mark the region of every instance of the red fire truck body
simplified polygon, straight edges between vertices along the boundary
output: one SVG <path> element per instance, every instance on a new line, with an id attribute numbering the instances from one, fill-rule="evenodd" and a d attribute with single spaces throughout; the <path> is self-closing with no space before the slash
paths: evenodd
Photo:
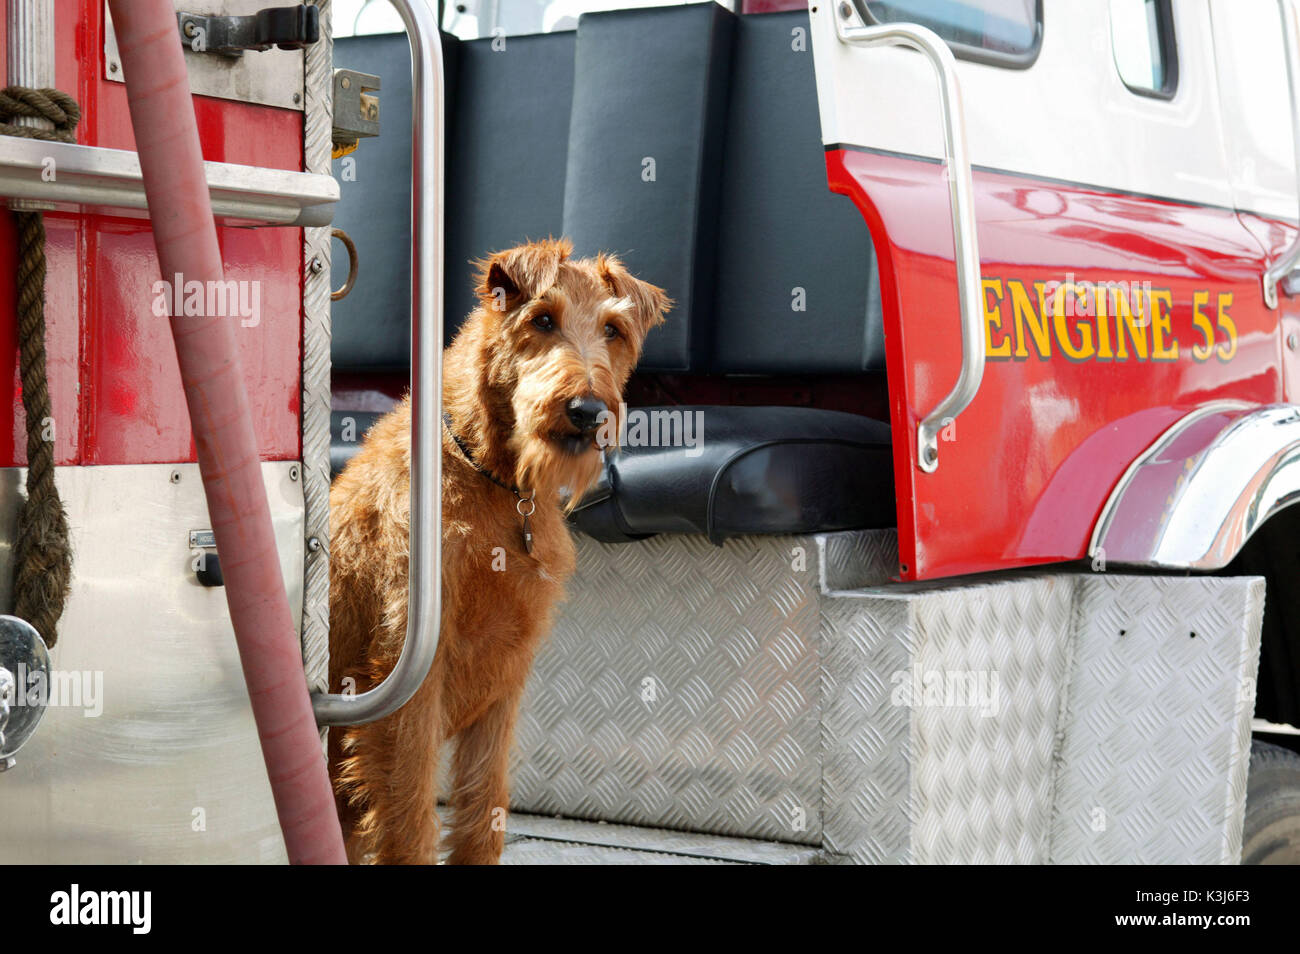
<path id="1" fill-rule="evenodd" d="M 700 4 L 606 11 L 585 3 L 532 5 L 394 3 L 415 50 L 408 77 L 402 37 L 347 35 L 373 5 L 315 0 L 319 37 L 279 36 L 292 49 L 210 51 L 194 32 L 246 29 L 266 2 L 175 3 L 237 347 L 290 612 L 320 727 L 383 716 L 406 701 L 437 649 L 437 613 L 415 612 L 399 669 L 359 702 L 328 682 L 328 481 L 409 381 L 428 422 L 439 418 L 436 348 L 464 316 L 470 258 L 547 230 L 619 252 L 679 302 L 628 389 L 632 411 L 701 418 L 701 448 L 623 447 L 607 456 L 605 481 L 574 510 L 580 567 L 522 708 L 506 861 L 1215 862 L 1298 860 L 1300 641 L 1287 540 L 1300 498 L 1300 298 L 1296 298 L 1299 45 L 1293 0 L 874 0 Z M 0 192 L 15 210 L 41 208 L 46 225 L 45 346 L 57 483 L 69 517 L 74 582 L 51 651 L 16 620 L 0 668 L 44 664 L 52 692 L 0 742 L 0 861 L 283 861 L 285 853 L 257 729 L 218 566 L 242 556 L 217 540 L 169 316 L 189 307 L 156 255 L 148 172 L 137 160 L 127 72 L 104 0 L 53 0 L 52 82 L 81 106 L 74 145 L 0 136 Z M 15 411 L 0 435 L 0 609 L 8 612 L 29 435 L 21 385 L 16 220 L 0 215 L 0 388 Z M 330 311 L 330 226 L 356 236 L 357 286 Z M 8 0 L 0 41 L 15 86 L 15 30 L 43 1 Z M 410 546 L 437 548 L 440 506 L 427 495 Z M 28 704 L 23 675 L 11 711 Z"/>

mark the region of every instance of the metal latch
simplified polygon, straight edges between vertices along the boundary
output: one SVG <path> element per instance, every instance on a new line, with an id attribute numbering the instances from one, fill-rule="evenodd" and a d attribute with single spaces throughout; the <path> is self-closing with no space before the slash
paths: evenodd
<path id="1" fill-rule="evenodd" d="M 332 138 L 335 158 L 346 154 L 356 148 L 359 138 L 379 136 L 380 131 L 379 97 L 373 94 L 381 89 L 380 77 L 347 69 L 335 69 L 333 75 L 333 133 Z"/>
<path id="2" fill-rule="evenodd" d="M 224 587 L 224 577 L 213 531 L 209 529 L 189 531 L 189 545 L 192 556 L 191 565 L 198 583 L 205 587 Z"/>
<path id="3" fill-rule="evenodd" d="M 177 13 L 181 42 L 195 52 L 208 52 L 240 57 L 245 51 L 263 51 L 276 47 L 285 50 L 296 50 L 319 40 L 319 10 L 315 5 L 303 4 L 286 7 L 265 8 L 252 15 L 234 16 L 203 15 L 181 11 Z"/>

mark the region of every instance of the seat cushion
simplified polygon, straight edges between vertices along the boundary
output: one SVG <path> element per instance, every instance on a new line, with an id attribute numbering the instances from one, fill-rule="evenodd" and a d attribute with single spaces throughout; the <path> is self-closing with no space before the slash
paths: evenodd
<path id="1" fill-rule="evenodd" d="M 579 529 L 605 542 L 623 542 L 658 533 L 704 533 L 714 544 L 737 535 L 803 533 L 890 527 L 895 523 L 891 445 L 888 424 L 851 414 L 801 407 L 686 406 L 629 408 L 621 447 L 607 452 L 603 476 L 575 510 L 571 519 Z"/>

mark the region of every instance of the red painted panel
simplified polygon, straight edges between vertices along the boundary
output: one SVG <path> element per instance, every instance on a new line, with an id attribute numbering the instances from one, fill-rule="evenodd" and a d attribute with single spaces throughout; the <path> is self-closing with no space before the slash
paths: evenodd
<path id="1" fill-rule="evenodd" d="M 82 395 L 86 415 L 82 463 L 165 462 L 194 459 L 189 424 L 167 319 L 153 313 L 158 267 L 149 230 L 138 222 L 91 217 L 90 267 L 98 282 L 93 295 L 98 311 L 89 323 L 82 351 L 86 358 Z M 249 388 L 260 452 L 266 460 L 298 457 L 299 426 L 300 282 L 296 270 L 266 268 L 266 262 L 298 261 L 300 233 L 293 229 L 223 230 L 219 233 L 227 280 L 245 281 L 258 323 L 239 327 L 240 359 Z"/>
<path id="2" fill-rule="evenodd" d="M 1108 495 L 1133 458 L 1185 411 L 1226 398 L 1260 405 L 1284 399 L 1279 316 L 1262 303 L 1263 247 L 1233 211 L 1185 205 L 988 172 L 974 174 L 990 354 L 977 398 L 940 440 L 938 472 L 926 475 L 916 467 L 916 425 L 951 389 L 960 368 L 961 349 L 948 195 L 941 164 L 904 157 L 838 149 L 827 154 L 830 187 L 853 198 L 869 223 L 880 261 L 903 578 L 921 579 L 1083 558 L 1093 526 Z M 1033 283 L 1129 282 L 1140 300 L 1153 301 L 1120 346 L 1115 303 L 1101 310 L 1082 302 L 1075 315 L 1051 313 L 1042 347 L 1035 336 L 1045 310 Z M 1218 303 L 1235 331 L 1235 350 L 1230 350 L 1227 324 L 1218 324 Z M 1147 358 L 1141 359 L 1135 336 L 1146 338 Z M 1211 349 L 1201 328 L 1215 335 Z M 1012 295 L 1012 281 L 1027 293 Z"/>
<path id="3" fill-rule="evenodd" d="M 54 213 L 46 216 L 50 240 L 47 282 L 47 346 L 56 437 L 56 458 L 60 463 L 113 464 L 194 461 L 188 419 L 166 320 L 152 314 L 153 284 L 159 274 L 146 221 Z M 301 230 L 285 228 L 251 230 L 220 227 L 218 232 L 229 279 L 256 283 L 261 322 L 239 331 L 241 361 L 250 392 L 261 452 L 265 459 L 294 459 L 300 456 L 299 411 L 301 316 Z M 56 74 L 58 87 L 76 95 L 84 113 L 76 137 L 81 144 L 133 150 L 134 146 L 124 85 L 106 80 L 103 50 L 103 4 L 98 0 L 56 0 Z M 205 97 L 193 99 L 204 156 L 211 160 L 301 171 L 302 167 L 302 113 Z M 24 423 L 19 400 L 13 282 L 16 251 L 12 220 L 5 214 L 0 220 L 0 381 L 14 410 L 8 427 L 0 428 L 0 467 L 25 463 Z M 4 18 L 0 16 L 0 62 L 5 56 Z"/>

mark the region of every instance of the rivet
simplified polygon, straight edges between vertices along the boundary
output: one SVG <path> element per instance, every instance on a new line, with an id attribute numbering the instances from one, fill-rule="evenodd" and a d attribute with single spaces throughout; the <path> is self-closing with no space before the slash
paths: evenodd
<path id="1" fill-rule="evenodd" d="M 341 85 L 343 89 L 350 89 L 350 77 L 345 76 L 341 78 Z"/>
<path id="2" fill-rule="evenodd" d="M 297 481 L 299 476 L 299 470 L 297 465 L 293 465 L 289 470 L 289 478 L 294 481 Z"/>
<path id="3" fill-rule="evenodd" d="M 1287 335 L 1286 343 L 1289 350 L 1295 351 L 1300 344 L 1300 340 L 1298 340 L 1295 332 L 1292 332 Z"/>
<path id="4" fill-rule="evenodd" d="M 852 13 L 852 8 L 848 2 L 841 2 L 839 6 L 839 12 L 842 19 L 849 19 Z"/>
<path id="5" fill-rule="evenodd" d="M 108 65 L 109 72 L 116 74 L 119 70 L 119 65 L 116 61 L 111 61 Z"/>
<path id="6" fill-rule="evenodd" d="M 181 473 L 177 470 L 173 470 L 170 475 L 170 482 L 177 485 L 181 480 Z"/>
<path id="7" fill-rule="evenodd" d="M 301 103 L 301 94 L 295 92 L 292 97 L 292 101 L 296 104 Z"/>

